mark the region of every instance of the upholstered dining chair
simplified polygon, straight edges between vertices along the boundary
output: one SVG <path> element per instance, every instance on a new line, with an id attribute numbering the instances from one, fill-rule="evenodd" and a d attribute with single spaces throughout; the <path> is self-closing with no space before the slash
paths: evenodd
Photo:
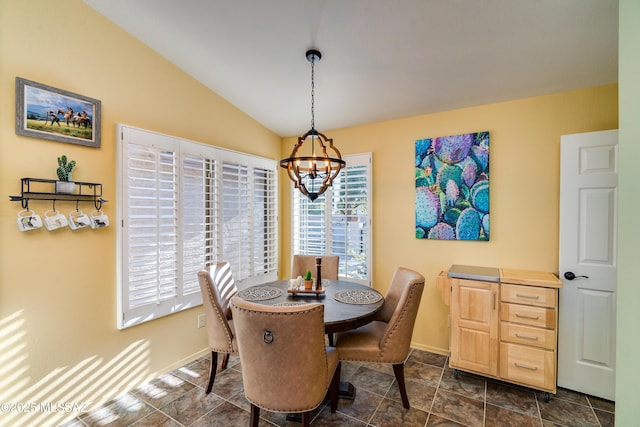
<path id="1" fill-rule="evenodd" d="M 231 301 L 240 358 L 245 396 L 251 405 L 251 426 L 258 426 L 260 409 L 280 413 L 302 413 L 303 426 L 310 426 L 311 411 L 320 406 L 329 390 L 331 405 L 331 412 L 336 412 L 340 377 L 340 362 L 335 348 L 325 346 L 324 333 L 324 306 L 318 303 L 289 306 L 268 306 L 245 300 L 236 296 Z"/>
<path id="2" fill-rule="evenodd" d="M 226 369 L 230 355 L 238 352 L 237 344 L 235 336 L 233 322 L 231 315 L 230 300 L 237 292 L 230 266 L 228 262 L 222 262 L 210 266 L 198 273 L 198 277 L 206 316 L 206 328 L 208 341 L 211 352 L 211 363 L 209 379 L 206 391 L 207 394 L 211 392 L 217 371 L 218 353 L 224 354 L 221 364 L 221 370 Z"/>
<path id="3" fill-rule="evenodd" d="M 424 286 L 425 279 L 421 274 L 405 268 L 399 267 L 395 272 L 385 298 L 383 306 L 376 316 L 376 320 L 357 329 L 336 333 L 335 346 L 339 353 L 342 360 L 391 364 L 397 381 L 403 405 L 406 409 L 410 408 L 404 380 L 404 363 L 408 357 L 414 325 Z"/>
<path id="4" fill-rule="evenodd" d="M 310 270 L 315 277 L 316 273 L 316 260 L 317 256 L 313 255 L 303 255 L 293 254 L 291 278 L 295 278 L 299 276 L 304 276 L 306 270 Z M 339 257 L 338 255 L 327 255 L 319 257 L 322 258 L 321 269 L 322 279 L 338 280 Z"/>

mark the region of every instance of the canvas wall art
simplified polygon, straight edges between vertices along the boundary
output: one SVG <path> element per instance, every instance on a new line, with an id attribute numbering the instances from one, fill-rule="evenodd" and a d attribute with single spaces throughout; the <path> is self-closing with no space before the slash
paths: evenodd
<path id="1" fill-rule="evenodd" d="M 415 181 L 416 237 L 422 239 L 489 241 L 489 132 L 481 132 L 416 140 L 415 145 Z"/>
<path id="2" fill-rule="evenodd" d="M 16 76 L 16 134 L 32 137 L 99 148 L 101 143 L 101 101 L 89 97 L 21 78 Z"/>

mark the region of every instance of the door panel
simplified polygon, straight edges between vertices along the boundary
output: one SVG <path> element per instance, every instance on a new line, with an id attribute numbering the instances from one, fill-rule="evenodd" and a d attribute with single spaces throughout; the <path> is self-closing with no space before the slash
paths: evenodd
<path id="1" fill-rule="evenodd" d="M 617 221 L 617 173 L 618 163 L 617 130 L 562 136 L 561 142 L 560 211 L 560 278 L 564 279 L 559 298 L 558 356 L 558 386 L 608 399 L 614 401 L 615 381 L 615 318 L 617 261 L 616 256 Z M 577 277 L 570 281 L 563 276 L 567 272 L 573 272 Z"/>
<path id="2" fill-rule="evenodd" d="M 615 317 L 615 303 L 612 292 L 579 289 L 579 302 L 578 306 L 582 308 L 581 316 L 583 320 L 582 325 L 582 329 L 579 334 L 583 339 L 579 348 L 581 353 L 578 359 L 583 363 L 594 364 L 605 368 L 613 365 L 614 348 L 612 348 L 612 340 L 609 339 Z"/>

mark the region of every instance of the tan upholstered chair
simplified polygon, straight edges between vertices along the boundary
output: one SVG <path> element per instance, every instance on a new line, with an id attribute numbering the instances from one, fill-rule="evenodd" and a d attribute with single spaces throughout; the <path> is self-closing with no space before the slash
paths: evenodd
<path id="1" fill-rule="evenodd" d="M 211 351 L 211 362 L 209 382 L 206 390 L 207 394 L 211 392 L 215 378 L 217 369 L 218 354 L 222 352 L 223 356 L 221 366 L 222 371 L 227 368 L 229 354 L 237 353 L 237 345 L 235 337 L 233 322 L 231 318 L 230 300 L 237 291 L 231 272 L 229 262 L 223 262 L 211 266 L 207 269 L 199 271 L 198 276 L 206 317 L 206 328 L 208 340 Z"/>
<path id="2" fill-rule="evenodd" d="M 296 278 L 299 276 L 304 276 L 306 270 L 310 270 L 315 278 L 316 272 L 316 260 L 317 256 L 313 255 L 293 255 L 291 278 Z M 321 269 L 322 278 L 325 279 L 338 280 L 339 256 L 333 255 L 326 256 L 321 256 L 322 260 Z"/>
<path id="3" fill-rule="evenodd" d="M 324 331 L 324 306 L 318 303 L 289 306 L 268 306 L 246 301 L 238 297 L 234 297 L 231 302 L 242 369 L 242 373 L 245 396 L 251 404 L 251 426 L 258 426 L 260 408 L 276 413 L 302 413 L 303 424 L 307 427 L 310 423 L 311 411 L 320 405 L 329 390 L 331 403 L 331 412 L 336 412 L 340 377 L 340 365 L 337 349 L 325 346 Z"/>
<path id="4" fill-rule="evenodd" d="M 341 360 L 369 362 L 392 364 L 404 407 L 410 408 L 404 381 L 404 362 L 408 356 L 414 325 L 424 286 L 424 277 L 420 274 L 411 270 L 399 267 L 395 272 L 385 298 L 384 304 L 375 321 L 356 329 L 336 334 L 335 345 L 339 352 Z"/>

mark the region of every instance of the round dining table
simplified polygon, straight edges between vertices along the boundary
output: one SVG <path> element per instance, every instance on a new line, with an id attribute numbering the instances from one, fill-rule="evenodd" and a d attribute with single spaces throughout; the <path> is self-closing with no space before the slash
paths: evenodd
<path id="1" fill-rule="evenodd" d="M 309 303 L 322 303 L 324 307 L 325 332 L 328 336 L 330 345 L 333 345 L 333 334 L 362 326 L 374 320 L 377 312 L 381 310 L 384 303 L 384 297 L 378 292 L 369 286 L 354 282 L 342 280 L 334 280 L 322 279 L 322 293 L 307 292 L 303 290 L 289 291 L 290 281 L 286 280 L 275 281 L 253 286 L 239 291 L 237 295 L 246 300 L 270 306 L 289 305 L 295 305 Z M 339 393 L 342 398 L 354 400 L 356 392 L 355 387 L 349 382 L 341 381 Z M 286 420 L 299 421 L 299 414 L 289 414 Z"/>
<path id="2" fill-rule="evenodd" d="M 237 292 L 241 298 L 261 304 L 273 306 L 284 305 L 295 305 L 307 303 L 322 303 L 324 306 L 325 334 L 331 334 L 357 328 L 374 320 L 377 312 L 381 310 L 385 300 L 382 295 L 369 286 L 354 282 L 342 280 L 332 280 L 322 279 L 324 293 L 318 294 L 313 291 L 296 290 L 295 293 L 289 292 L 289 280 L 275 281 L 253 286 Z"/>

